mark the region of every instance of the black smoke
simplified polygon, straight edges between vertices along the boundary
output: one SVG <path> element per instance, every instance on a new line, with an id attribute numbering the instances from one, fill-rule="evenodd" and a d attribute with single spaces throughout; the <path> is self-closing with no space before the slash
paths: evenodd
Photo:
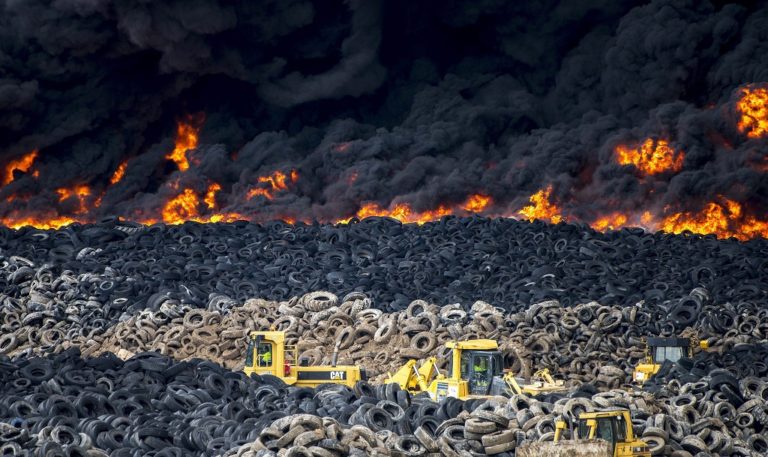
<path id="1" fill-rule="evenodd" d="M 57 188 L 87 183 L 102 200 L 80 219 L 95 220 L 108 215 L 157 217 L 163 204 L 185 186 L 202 194 L 211 182 L 221 183 L 216 211 L 232 211 L 260 221 L 283 216 L 324 221 L 353 215 L 364 201 L 409 203 L 418 211 L 459 204 L 471 193 L 484 192 L 495 199 L 490 212 L 509 215 L 524 205 L 531 194 L 551 184 L 554 197 L 572 217 L 587 220 L 611 210 L 662 212 L 665 207 L 692 211 L 720 195 L 739 201 L 760 217 L 768 210 L 768 181 L 762 168 L 768 146 L 765 139 L 750 139 L 737 130 L 734 106 L 740 86 L 768 82 L 768 7 L 761 2 L 654 1 L 649 3 L 607 1 L 579 2 L 438 1 L 352 0 L 344 2 L 273 1 L 241 2 L 206 0 L 140 1 L 114 0 L 0 0 L 0 165 L 38 148 L 37 176 L 21 173 L 0 191 L 0 217 L 44 209 L 71 216 L 79 205 L 58 201 Z M 613 148 L 650 137 L 664 138 L 687 155 L 681 172 L 642 178 L 632 168 L 615 164 Z M 183 173 L 164 157 L 172 150 L 177 121 L 197 112 L 206 114 L 198 149 L 189 153 L 194 166 Z M 245 197 L 261 175 L 296 169 L 301 177 L 273 200 Z M 110 187 L 109 178 L 123 160 L 129 160 L 125 179 Z"/>

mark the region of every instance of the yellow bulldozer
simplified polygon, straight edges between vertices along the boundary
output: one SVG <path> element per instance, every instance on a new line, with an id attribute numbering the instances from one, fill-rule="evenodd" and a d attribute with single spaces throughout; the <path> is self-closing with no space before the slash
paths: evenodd
<path id="1" fill-rule="evenodd" d="M 296 345 L 285 345 L 285 333 L 281 331 L 253 331 L 249 335 L 244 370 L 245 374 L 271 375 L 279 378 L 289 385 L 304 387 L 315 387 L 322 384 L 341 384 L 353 387 L 359 380 L 368 380 L 364 369 L 357 366 L 336 365 L 338 350 L 334 352 L 331 366 L 309 366 L 302 361 L 298 361 L 298 349 Z"/>
<path id="2" fill-rule="evenodd" d="M 651 453 L 647 444 L 635 436 L 629 411 L 625 409 L 612 409 L 607 411 L 581 413 L 577 420 L 575 430 L 571 430 L 571 439 L 562 441 L 561 437 L 566 425 L 564 421 L 557 421 L 554 442 L 527 442 L 520 445 L 516 450 L 515 457 L 650 457 Z"/>
<path id="3" fill-rule="evenodd" d="M 662 364 L 667 361 L 674 363 L 684 357 L 689 358 L 693 356 L 694 349 L 699 348 L 704 350 L 709 348 L 707 340 L 700 340 L 696 337 L 688 338 L 676 338 L 650 337 L 646 339 L 646 345 L 644 358 L 638 363 L 633 372 L 633 380 L 639 384 L 643 384 L 656 374 L 660 369 Z"/>
<path id="4" fill-rule="evenodd" d="M 389 374 L 385 382 L 398 384 L 403 389 L 415 394 L 427 391 L 433 400 L 439 401 L 446 397 L 454 397 L 462 400 L 495 396 L 509 396 L 513 393 L 535 395 L 544 393 L 563 392 L 567 390 L 562 380 L 555 381 L 547 369 L 536 372 L 529 383 L 515 377 L 504 369 L 503 358 L 496 341 L 485 339 L 446 342 L 446 348 L 451 349 L 452 359 L 448 366 L 448 373 L 441 373 L 437 367 L 437 359 L 433 356 L 417 367 L 418 360 L 409 360 L 393 374 Z"/>

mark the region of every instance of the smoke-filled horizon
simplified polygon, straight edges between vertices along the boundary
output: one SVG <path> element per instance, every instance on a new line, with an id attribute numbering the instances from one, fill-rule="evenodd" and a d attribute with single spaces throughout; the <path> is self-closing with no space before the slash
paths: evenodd
<path id="1" fill-rule="evenodd" d="M 24 221 L 94 221 L 109 214 L 142 221 L 233 218 L 337 221 L 354 216 L 408 211 L 431 218 L 450 213 L 526 216 L 597 223 L 605 217 L 607 226 L 638 225 L 749 237 L 768 234 L 768 138 L 768 6 L 755 2 L 736 3 L 683 1 L 625 2 L 436 2 L 366 1 L 330 2 L 280 1 L 271 2 L 76 0 L 0 0 L 0 166 L 5 170 L 0 195 L 0 219 L 8 226 Z"/>

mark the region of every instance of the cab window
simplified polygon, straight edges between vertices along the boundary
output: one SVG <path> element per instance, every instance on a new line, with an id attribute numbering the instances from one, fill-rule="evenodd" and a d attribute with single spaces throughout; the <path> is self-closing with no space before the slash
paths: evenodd
<path id="1" fill-rule="evenodd" d="M 271 367 L 272 365 L 273 354 L 272 353 L 272 344 L 268 343 L 260 342 L 257 346 L 256 361 L 256 365 L 260 367 Z"/>
<path id="2" fill-rule="evenodd" d="M 615 439 L 613 431 L 612 422 L 610 419 L 598 419 L 597 422 L 596 438 L 605 440 L 611 443 L 615 442 Z"/>
<path id="3" fill-rule="evenodd" d="M 580 439 L 588 439 L 589 437 L 589 428 L 587 425 L 587 421 L 585 420 L 579 420 L 577 426 L 577 438 Z"/>
<path id="4" fill-rule="evenodd" d="M 504 366 L 503 361 L 501 354 L 495 354 L 494 353 L 492 363 L 493 361 L 493 375 L 496 376 L 502 376 L 503 374 L 503 370 Z"/>
<path id="5" fill-rule="evenodd" d="M 624 418 L 621 416 L 617 416 L 615 424 L 616 439 L 618 442 L 622 442 L 626 441 L 626 426 L 624 422 Z"/>
<path id="6" fill-rule="evenodd" d="M 602 418 L 597 420 L 596 438 L 606 440 L 611 446 L 611 451 L 613 452 L 616 442 L 616 437 L 614 433 L 614 422 L 609 418 Z"/>
<path id="7" fill-rule="evenodd" d="M 491 357 L 486 354 L 475 354 L 472 358 L 471 374 L 469 386 L 470 394 L 475 395 L 487 395 L 492 381 L 492 376 L 490 364 Z"/>
<path id="8" fill-rule="evenodd" d="M 460 363 L 461 371 L 461 379 L 467 379 L 470 377 L 471 369 L 471 353 L 464 351 L 461 355 Z"/>
<path id="9" fill-rule="evenodd" d="M 660 364 L 666 361 L 669 361 L 674 363 L 683 357 L 683 347 L 656 347 L 654 353 L 654 359 L 655 363 Z"/>
<path id="10" fill-rule="evenodd" d="M 487 355 L 475 355 L 473 358 L 473 367 L 472 365 L 473 378 L 487 378 L 490 373 L 490 357 Z"/>
<path id="11" fill-rule="evenodd" d="M 254 355 L 256 343 L 255 340 L 251 339 L 248 344 L 248 346 L 246 350 L 246 356 L 245 365 L 246 367 L 250 367 L 254 365 Z"/>

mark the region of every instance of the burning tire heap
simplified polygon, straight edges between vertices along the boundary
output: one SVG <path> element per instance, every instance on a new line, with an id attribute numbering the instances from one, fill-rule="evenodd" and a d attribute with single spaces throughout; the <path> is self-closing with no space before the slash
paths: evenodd
<path id="1" fill-rule="evenodd" d="M 451 218 L 419 228 L 374 219 L 344 227 L 241 224 L 144 228 L 110 222 L 49 233 L 36 230 L 4 231 L 0 325 L 0 455 L 226 455 L 230 456 L 449 455 L 512 455 L 523 440 L 551 440 L 558 417 L 572 425 L 580 412 L 619 406 L 631 409 L 635 432 L 650 445 L 654 455 L 764 455 L 768 450 L 768 310 L 765 306 L 768 247 L 763 239 L 744 243 L 710 237 L 653 235 L 633 231 L 599 234 L 573 226 Z M 423 394 L 414 396 L 380 381 L 406 359 L 438 355 L 444 364 L 444 341 L 473 338 L 498 339 L 508 366 L 526 375 L 539 368 L 548 368 L 571 387 L 571 393 L 461 401 L 449 398 L 436 404 Z M 351 388 L 332 384 L 313 389 L 289 387 L 269 376 L 247 378 L 241 371 L 247 331 L 272 327 L 286 331 L 290 342 L 303 345 L 302 357 L 326 364 L 335 345 L 340 347 L 340 362 L 367 367 L 375 378 Z M 665 367 L 643 390 L 628 390 L 632 368 L 643 355 L 643 336 L 695 334 L 709 342 L 710 351 Z M 473 305 L 445 305 L 457 301 Z"/>

